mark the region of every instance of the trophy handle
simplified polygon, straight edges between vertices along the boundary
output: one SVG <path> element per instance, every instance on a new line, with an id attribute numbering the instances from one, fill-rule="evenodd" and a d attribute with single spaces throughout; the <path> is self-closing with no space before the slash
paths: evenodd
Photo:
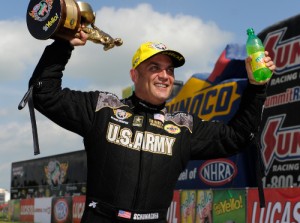
<path id="1" fill-rule="evenodd" d="M 82 24 L 81 30 L 88 34 L 88 40 L 92 41 L 92 42 L 101 44 L 105 47 L 102 48 L 106 51 L 114 47 L 115 46 L 120 46 L 124 43 L 123 42 L 120 38 L 113 38 L 107 33 L 98 28 L 94 23 L 95 23 L 96 14 L 93 11 L 91 6 L 87 3 L 79 1 L 77 1 L 77 4 L 80 11 L 81 17 L 81 26 Z M 79 37 L 79 34 L 76 34 L 76 37 Z M 87 27 L 87 26 L 91 25 L 91 28 Z"/>
<path id="2" fill-rule="evenodd" d="M 80 28 L 87 34 L 88 34 L 88 40 L 92 41 L 92 42 L 101 44 L 105 47 L 102 48 L 106 51 L 114 47 L 115 46 L 121 46 L 123 43 L 122 39 L 118 38 L 113 38 L 108 34 L 100 29 L 92 23 L 91 26 L 93 28 L 85 27 Z"/>

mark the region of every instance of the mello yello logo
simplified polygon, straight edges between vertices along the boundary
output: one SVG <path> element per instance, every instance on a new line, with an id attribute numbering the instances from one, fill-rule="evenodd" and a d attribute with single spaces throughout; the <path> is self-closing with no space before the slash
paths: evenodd
<path id="1" fill-rule="evenodd" d="M 187 82 L 177 96 L 167 103 L 167 108 L 169 112 L 180 111 L 185 111 L 190 113 L 195 114 L 199 117 L 205 120 L 209 120 L 216 116 L 221 116 L 228 115 L 231 111 L 234 100 L 235 102 L 241 95 L 236 94 L 237 86 L 237 82 L 228 82 L 220 85 L 212 86 L 207 82 L 196 78 L 192 78 Z"/>
<path id="2" fill-rule="evenodd" d="M 217 216 L 218 215 L 219 215 L 230 212 L 243 208 L 243 200 L 241 195 L 240 194 L 238 198 L 230 198 L 224 201 L 219 202 L 213 205 L 214 210 Z"/>

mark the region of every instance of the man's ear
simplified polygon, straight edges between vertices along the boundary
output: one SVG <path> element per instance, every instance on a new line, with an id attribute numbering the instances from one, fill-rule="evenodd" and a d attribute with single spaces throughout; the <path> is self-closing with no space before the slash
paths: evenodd
<path id="1" fill-rule="evenodd" d="M 130 75 L 133 82 L 136 83 L 138 76 L 137 78 L 138 73 L 137 70 L 132 68 L 130 71 Z"/>

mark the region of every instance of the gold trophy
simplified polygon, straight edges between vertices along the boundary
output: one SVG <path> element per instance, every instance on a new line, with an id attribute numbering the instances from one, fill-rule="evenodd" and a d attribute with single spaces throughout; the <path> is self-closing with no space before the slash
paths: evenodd
<path id="1" fill-rule="evenodd" d="M 88 3 L 72 0 L 31 0 L 28 6 L 27 13 L 27 26 L 29 31 L 34 38 L 43 40 L 51 38 L 54 39 L 59 37 L 70 36 L 74 37 L 78 36 L 81 30 L 88 34 L 88 40 L 89 40 L 95 43 L 102 44 L 105 51 L 117 46 L 121 46 L 123 43 L 122 39 L 118 38 L 113 38 L 108 34 L 95 26 L 95 12 L 93 12 L 92 8 Z"/>

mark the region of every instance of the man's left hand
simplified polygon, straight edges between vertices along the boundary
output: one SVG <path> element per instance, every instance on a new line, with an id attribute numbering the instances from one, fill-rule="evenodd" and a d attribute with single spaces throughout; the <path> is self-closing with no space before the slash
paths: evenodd
<path id="1" fill-rule="evenodd" d="M 249 57 L 247 57 L 245 61 L 246 65 L 246 69 L 248 76 L 249 81 L 251 84 L 258 85 L 262 85 L 267 84 L 271 77 L 263 81 L 256 81 L 254 78 L 251 66 L 251 61 L 252 59 L 250 55 Z M 265 51 L 265 57 L 263 59 L 267 68 L 271 70 L 272 72 L 273 73 L 276 68 L 275 64 L 274 63 L 271 58 L 271 57 L 267 56 L 269 55 L 268 51 Z"/>

